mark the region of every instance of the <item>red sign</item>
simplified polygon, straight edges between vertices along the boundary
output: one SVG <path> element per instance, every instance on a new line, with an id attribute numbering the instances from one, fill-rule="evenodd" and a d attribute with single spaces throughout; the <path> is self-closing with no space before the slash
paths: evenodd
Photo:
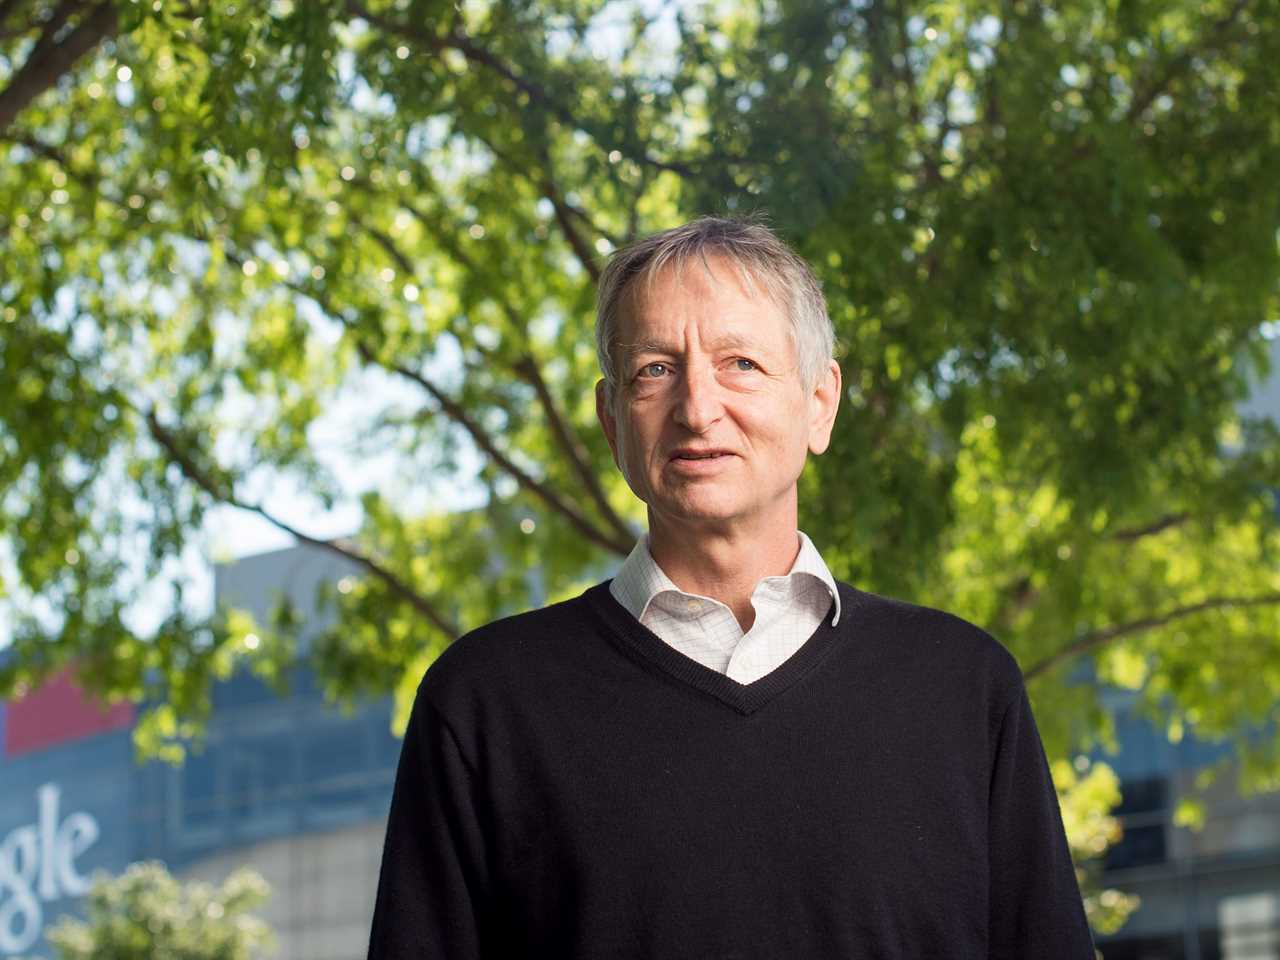
<path id="1" fill-rule="evenodd" d="M 135 713 L 133 704 L 104 705 L 80 691 L 68 669 L 55 674 L 38 689 L 0 708 L 4 715 L 0 723 L 0 732 L 3 736 L 3 756 L 11 758 L 98 734 L 132 727 Z"/>

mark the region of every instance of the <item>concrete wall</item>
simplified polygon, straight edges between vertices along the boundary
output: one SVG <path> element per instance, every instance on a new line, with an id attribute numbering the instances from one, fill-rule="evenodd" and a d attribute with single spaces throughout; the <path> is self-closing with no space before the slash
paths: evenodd
<path id="1" fill-rule="evenodd" d="M 379 819 L 325 833 L 312 833 L 272 840 L 216 854 L 181 871 L 182 878 L 221 884 L 234 869 L 245 864 L 253 867 L 268 881 L 273 895 L 258 912 L 277 934 L 277 948 L 273 956 L 287 960 L 362 960 L 366 955 L 386 821 Z"/>

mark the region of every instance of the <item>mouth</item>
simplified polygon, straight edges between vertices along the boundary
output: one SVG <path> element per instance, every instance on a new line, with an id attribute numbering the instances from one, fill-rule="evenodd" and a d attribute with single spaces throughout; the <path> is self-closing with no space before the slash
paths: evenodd
<path id="1" fill-rule="evenodd" d="M 675 450 L 671 455 L 670 459 L 674 461 L 689 462 L 715 460 L 733 456 L 730 452 L 722 450 L 682 450 Z"/>

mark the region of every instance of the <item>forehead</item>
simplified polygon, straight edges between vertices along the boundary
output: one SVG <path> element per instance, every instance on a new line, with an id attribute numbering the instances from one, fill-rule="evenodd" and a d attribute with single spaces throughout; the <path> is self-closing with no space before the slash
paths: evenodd
<path id="1" fill-rule="evenodd" d="M 624 293 L 619 318 L 622 347 L 657 338 L 674 340 L 673 346 L 683 343 L 694 325 L 701 340 L 711 337 L 724 341 L 756 343 L 763 347 L 778 346 L 790 340 L 790 328 L 784 311 L 772 295 L 768 284 L 739 263 L 711 254 L 668 263 L 635 278 Z"/>

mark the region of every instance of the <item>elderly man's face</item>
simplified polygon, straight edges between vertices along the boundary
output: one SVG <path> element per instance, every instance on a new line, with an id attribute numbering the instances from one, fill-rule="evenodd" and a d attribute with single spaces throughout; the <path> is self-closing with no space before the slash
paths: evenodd
<path id="1" fill-rule="evenodd" d="M 651 521 L 719 527 L 794 521 L 796 485 L 808 452 L 821 453 L 827 445 L 840 393 L 839 367 L 832 360 L 812 389 L 802 382 L 786 316 L 760 289 L 746 288 L 735 266 L 712 257 L 709 274 L 700 261 L 660 271 L 648 293 L 640 282 L 622 310 L 614 358 L 618 375 L 618 394 L 610 405 L 601 384 L 597 386 L 597 412 L 616 460 L 634 493 L 649 506 Z"/>

